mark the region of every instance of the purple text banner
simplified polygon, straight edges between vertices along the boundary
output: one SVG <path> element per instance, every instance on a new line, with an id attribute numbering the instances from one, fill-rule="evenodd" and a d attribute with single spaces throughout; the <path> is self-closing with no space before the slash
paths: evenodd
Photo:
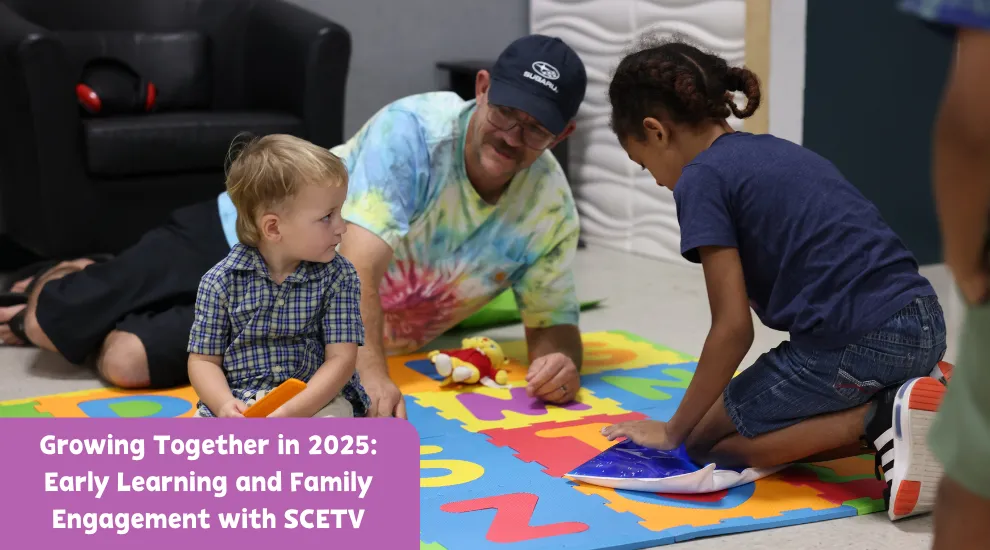
<path id="1" fill-rule="evenodd" d="M 419 548 L 419 438 L 410 423 L 394 419 L 0 419 L 5 445 L 0 485 L 0 527 L 10 548 L 132 549 L 153 550 L 211 543 L 276 548 L 289 544 L 304 548 Z"/>

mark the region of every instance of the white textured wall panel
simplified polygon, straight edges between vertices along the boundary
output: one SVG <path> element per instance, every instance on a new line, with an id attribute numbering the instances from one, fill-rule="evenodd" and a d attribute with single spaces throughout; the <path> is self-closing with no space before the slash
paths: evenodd
<path id="1" fill-rule="evenodd" d="M 679 33 L 726 58 L 731 64 L 742 64 L 744 55 L 745 0 L 531 0 L 531 32 L 559 36 L 577 51 L 586 65 L 589 79 L 586 97 L 578 116 L 578 128 L 569 141 L 569 167 L 582 220 L 583 235 L 587 241 L 683 264 L 679 252 L 679 232 L 671 192 L 657 186 L 649 175 L 628 159 L 608 125 L 607 88 L 613 68 L 644 31 L 668 34 Z"/>
<path id="2" fill-rule="evenodd" d="M 771 5 L 771 28 L 769 94 L 772 99 L 769 106 L 769 132 L 776 136 L 801 145 L 803 138 L 803 106 L 805 82 L 806 28 L 807 0 L 774 0 Z"/>

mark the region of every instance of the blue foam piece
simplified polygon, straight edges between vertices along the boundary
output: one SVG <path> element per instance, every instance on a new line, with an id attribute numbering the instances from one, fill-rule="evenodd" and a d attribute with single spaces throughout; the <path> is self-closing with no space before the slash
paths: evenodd
<path id="1" fill-rule="evenodd" d="M 700 527 L 686 526 L 672 528 L 664 531 L 665 534 L 673 534 L 677 543 L 699 538 L 769 529 L 849 517 L 857 515 L 857 510 L 850 506 L 843 505 L 832 509 L 816 511 L 811 509 L 805 509 L 786 511 L 775 517 L 756 519 L 749 517 L 725 519 L 717 525 Z"/>
<path id="2" fill-rule="evenodd" d="M 468 433 L 463 428 L 463 424 L 459 421 L 446 419 L 438 415 L 436 409 L 424 407 L 416 403 L 416 400 L 406 395 L 405 400 L 407 417 L 408 421 L 413 424 L 422 441 L 446 435 L 452 432 L 463 432 Z"/>
<path id="3" fill-rule="evenodd" d="M 175 418 L 189 411 L 193 407 L 187 400 L 171 396 L 153 395 L 142 395 L 111 398 L 104 398 L 81 402 L 77 405 L 89 418 L 118 418 L 119 416 L 110 406 L 128 402 L 154 402 L 162 408 L 147 418 Z"/>
<path id="4" fill-rule="evenodd" d="M 432 379 L 439 382 L 443 381 L 444 377 L 437 372 L 434 364 L 428 359 L 419 359 L 404 362 L 406 367 Z"/>
<path id="5" fill-rule="evenodd" d="M 685 393 L 686 388 L 663 386 L 657 386 L 656 389 L 670 395 L 669 399 L 649 399 L 631 392 L 607 381 L 610 378 L 637 378 L 654 380 L 667 383 L 679 383 L 679 380 L 662 371 L 669 369 L 676 369 L 694 372 L 696 363 L 654 365 L 635 369 L 609 371 L 582 376 L 582 387 L 594 392 L 596 397 L 612 399 L 620 403 L 624 409 L 642 413 L 655 420 L 667 421 L 672 417 Z"/>
<path id="6" fill-rule="evenodd" d="M 643 528 L 637 515 L 613 511 L 604 498 L 596 494 L 587 495 L 574 489 L 572 481 L 546 475 L 541 464 L 523 462 L 515 457 L 516 449 L 492 446 L 486 435 L 465 431 L 461 422 L 440 417 L 435 409 L 421 406 L 407 397 L 407 412 L 410 420 L 420 433 L 422 445 L 441 446 L 442 452 L 423 456 L 423 460 L 465 460 L 481 465 L 486 471 L 481 478 L 455 486 L 421 489 L 421 540 L 434 542 L 449 550 L 482 550 L 500 548 L 535 550 L 564 547 L 575 550 L 632 550 L 672 544 L 697 538 L 766 529 L 853 516 L 859 512 L 852 506 L 843 506 L 817 511 L 807 509 L 782 512 L 779 516 L 760 519 L 750 517 L 727 519 L 716 525 L 698 527 L 687 525 L 656 532 Z M 580 522 L 589 526 L 588 530 L 578 533 L 511 543 L 497 543 L 485 538 L 497 513 L 494 509 L 460 513 L 443 512 L 440 507 L 445 504 L 514 493 L 530 493 L 540 497 L 528 525 L 535 526 L 564 522 Z M 678 379 L 662 371 L 673 368 L 694 372 L 695 363 L 654 365 L 632 370 L 615 370 L 583 376 L 583 386 L 600 398 L 608 398 L 619 402 L 624 409 L 639 412 L 658 420 L 670 420 L 686 389 L 660 385 L 655 388 L 670 395 L 670 399 L 648 399 L 606 381 L 607 377 L 640 378 L 677 383 Z M 618 491 L 629 500 L 674 507 L 713 510 L 735 508 L 753 496 L 756 485 L 747 484 L 729 490 L 723 498 L 715 502 L 679 500 L 656 494 L 631 491 Z M 428 360 L 408 361 L 408 367 L 434 379 L 437 375 Z M 449 471 L 443 468 L 427 468 L 420 471 L 423 479 L 445 476 Z"/>
<path id="7" fill-rule="evenodd" d="M 752 482 L 729 489 L 724 497 L 718 501 L 708 502 L 681 500 L 654 493 L 649 493 L 637 491 L 617 490 L 616 492 L 628 499 L 648 504 L 661 505 L 671 507 L 712 510 L 723 509 L 732 509 L 744 503 L 752 497 L 755 491 L 755 486 Z"/>
<path id="8" fill-rule="evenodd" d="M 486 537 L 495 513 L 493 509 L 474 512 L 453 513 L 440 510 L 444 504 L 517 493 L 529 493 L 537 495 L 539 499 L 529 525 L 534 526 L 563 522 L 582 522 L 589 528 L 582 532 L 513 543 L 512 549 L 530 550 L 563 547 L 582 549 L 622 549 L 645 548 L 664 540 L 639 525 L 640 519 L 633 514 L 616 512 L 604 506 L 601 499 L 587 496 L 574 489 L 571 481 L 546 475 L 539 464 L 523 462 L 514 457 L 514 450 L 490 445 L 485 435 L 461 431 L 431 438 L 421 443 L 442 447 L 441 452 L 423 457 L 423 461 L 433 459 L 466 460 L 481 465 L 486 472 L 478 479 L 455 486 L 421 489 L 421 528 L 423 539 L 435 542 L 450 550 L 504 548 L 506 544 L 489 541 Z"/>

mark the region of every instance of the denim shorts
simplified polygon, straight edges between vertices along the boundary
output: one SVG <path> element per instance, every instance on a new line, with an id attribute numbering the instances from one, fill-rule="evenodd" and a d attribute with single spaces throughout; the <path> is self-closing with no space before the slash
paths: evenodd
<path id="1" fill-rule="evenodd" d="M 841 348 L 824 350 L 802 349 L 787 341 L 759 357 L 755 363 L 732 380 L 723 393 L 725 409 L 741 435 L 751 437 L 785 428 L 813 416 L 845 410 L 867 403 L 879 391 L 917 377 L 928 376 L 946 352 L 946 329 L 943 311 L 936 296 L 924 296 L 915 299 L 857 342 Z"/>

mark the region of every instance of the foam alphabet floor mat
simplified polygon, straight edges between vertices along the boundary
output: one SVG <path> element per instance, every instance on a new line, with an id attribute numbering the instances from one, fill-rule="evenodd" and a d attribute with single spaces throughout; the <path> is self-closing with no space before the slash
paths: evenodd
<path id="1" fill-rule="evenodd" d="M 563 407 L 547 405 L 527 396 L 525 389 L 526 342 L 502 342 L 510 361 L 508 388 L 441 386 L 442 379 L 424 353 L 390 359 L 390 374 L 406 395 L 408 416 L 421 437 L 421 550 L 481 550 L 491 548 L 534 550 L 564 547 L 579 550 L 647 548 L 707 536 L 759 530 L 865 514 L 883 510 L 883 484 L 874 478 L 872 455 L 793 466 L 755 482 L 717 493 L 685 495 L 633 492 L 583 484 L 568 479 L 565 474 L 612 445 L 599 433 L 602 427 L 619 421 L 648 418 L 669 420 L 694 373 L 696 359 L 623 331 L 584 333 L 585 353 L 582 388 L 575 402 Z M 0 402 L 0 417 L 191 417 L 197 398 L 190 387 L 167 391 L 137 392 L 102 389 Z"/>

